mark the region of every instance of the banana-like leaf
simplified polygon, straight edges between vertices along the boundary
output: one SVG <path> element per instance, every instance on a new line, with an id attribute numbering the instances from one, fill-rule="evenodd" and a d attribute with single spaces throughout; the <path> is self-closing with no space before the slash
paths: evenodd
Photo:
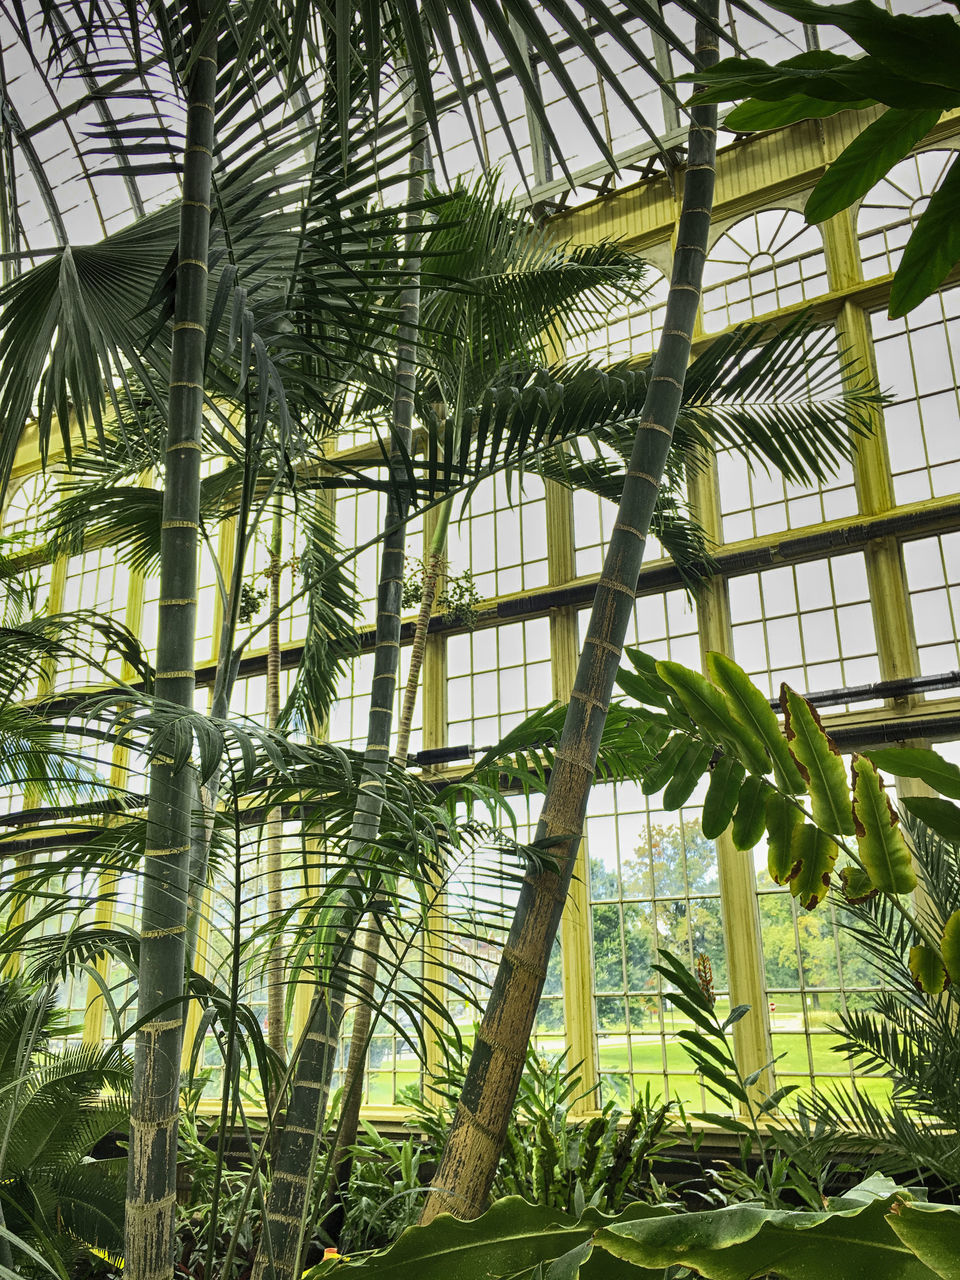
<path id="1" fill-rule="evenodd" d="M 941 955 L 950 981 L 960 981 L 960 910 L 953 912 L 946 921 L 941 941 Z"/>
<path id="2" fill-rule="evenodd" d="M 729 745 L 752 773 L 765 774 L 769 768 L 769 762 L 761 745 L 733 717 L 722 693 L 700 674 L 673 662 L 663 661 L 657 663 L 657 673 L 675 692 L 693 721 L 705 735 L 722 744 Z"/>
<path id="3" fill-rule="evenodd" d="M 739 665 L 721 652 L 709 652 L 706 659 L 707 669 L 713 681 L 722 691 L 730 707 L 731 713 L 746 734 L 751 734 L 761 741 L 772 759 L 777 786 L 791 794 L 801 794 L 805 789 L 804 781 L 791 755 L 776 716 L 762 692 L 752 683 Z"/>
<path id="4" fill-rule="evenodd" d="M 952 844 L 960 846 L 960 807 L 945 799 L 939 797 L 912 796 L 903 798 L 901 802 L 904 808 L 922 821 L 943 839 Z"/>
<path id="5" fill-rule="evenodd" d="M 927 1203 L 903 1202 L 886 1220 L 900 1241 L 935 1275 L 945 1280 L 952 1280 L 958 1273 L 958 1250 L 957 1241 L 960 1234 L 960 1210 L 954 1205 Z"/>
<path id="6" fill-rule="evenodd" d="M 771 789 L 768 783 L 760 776 L 751 774 L 742 785 L 733 822 L 732 837 L 734 845 L 738 850 L 745 851 L 754 847 L 763 835 L 765 826 L 767 797 Z"/>
<path id="7" fill-rule="evenodd" d="M 852 761 L 853 812 L 860 857 L 873 883 L 882 891 L 894 893 L 908 893 L 916 886 L 916 878 L 909 850 L 900 831 L 899 821 L 875 767 L 867 758 L 857 755 Z"/>
<path id="8" fill-rule="evenodd" d="M 701 820 L 701 831 L 706 839 L 715 839 L 725 830 L 732 820 L 745 774 L 744 766 L 731 755 L 724 754 L 714 767 L 704 802 Z"/>
<path id="9" fill-rule="evenodd" d="M 656 794 L 669 782 L 692 741 L 688 735 L 677 733 L 672 736 L 643 776 L 641 788 L 645 795 Z"/>
<path id="10" fill-rule="evenodd" d="M 612 1219 L 591 1208 L 578 1221 L 556 1209 L 531 1204 L 515 1195 L 496 1202 L 481 1218 L 467 1222 L 442 1213 L 427 1226 L 408 1228 L 386 1252 L 359 1262 L 339 1261 L 334 1274 L 347 1280 L 358 1274 L 383 1280 L 481 1280 L 493 1276 L 511 1276 L 540 1266 L 561 1263 L 549 1276 L 579 1275 L 586 1280 L 660 1280 L 663 1269 L 650 1270 L 624 1262 L 586 1248 Z M 625 1211 L 625 1220 L 661 1217 L 671 1212 L 663 1207 L 634 1204 Z M 329 1273 L 325 1263 L 305 1273 L 304 1280 L 317 1280 Z M 567 1270 L 562 1261 L 572 1262 L 580 1249 L 579 1269 Z"/>
<path id="11" fill-rule="evenodd" d="M 861 867 L 847 866 L 840 871 L 841 886 L 845 899 L 852 904 L 864 902 L 875 896 L 878 891 L 868 875 Z"/>
<path id="12" fill-rule="evenodd" d="M 925 943 L 910 948 L 908 962 L 910 972 L 920 990 L 928 994 L 940 994 L 949 979 L 940 953 Z"/>
<path id="13" fill-rule="evenodd" d="M 925 782 L 943 796 L 960 800 L 960 769 L 931 749 L 921 748 L 890 747 L 864 752 L 877 768 L 899 777 L 916 777 Z"/>
<path id="14" fill-rule="evenodd" d="M 799 867 L 788 883 L 791 893 L 807 911 L 813 910 L 823 899 L 829 888 L 831 875 L 839 850 L 833 839 L 818 827 L 804 823 L 795 830 L 791 845 L 791 853 Z"/>
<path id="15" fill-rule="evenodd" d="M 839 1277 L 868 1277 L 872 1280 L 929 1280 L 946 1274 L 920 1260 L 911 1240 L 902 1238 L 894 1228 L 906 1199 L 887 1178 L 875 1177 L 834 1201 L 822 1212 L 772 1210 L 752 1205 L 740 1205 L 674 1217 L 613 1224 L 598 1234 L 596 1247 L 645 1268 L 685 1265 L 707 1280 L 745 1280 L 773 1273 L 785 1280 L 835 1280 Z M 934 1240 L 918 1231 L 918 1245 L 929 1259 L 949 1247 L 960 1227 L 960 1210 L 952 1206 L 933 1230 Z"/>
<path id="16" fill-rule="evenodd" d="M 782 885 L 788 884 L 799 869 L 794 847 L 794 838 L 798 827 L 803 819 L 803 811 L 786 797 L 772 791 L 767 799 L 765 816 L 768 844 L 768 872 L 775 883 Z"/>
<path id="17" fill-rule="evenodd" d="M 854 835 L 855 831 L 853 815 L 843 762 L 837 747 L 823 729 L 819 715 L 807 701 L 784 684 L 781 688 L 781 704 L 784 710 L 786 735 L 790 751 L 805 782 L 810 795 L 814 822 L 826 832 Z"/>

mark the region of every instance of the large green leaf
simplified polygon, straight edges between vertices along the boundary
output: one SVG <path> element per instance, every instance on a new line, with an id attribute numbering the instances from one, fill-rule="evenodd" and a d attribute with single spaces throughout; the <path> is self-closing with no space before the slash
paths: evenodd
<path id="1" fill-rule="evenodd" d="M 825 101 L 801 94 L 795 94 L 778 101 L 751 99 L 734 108 L 725 118 L 725 126 L 734 131 L 748 132 L 766 130 L 782 127 L 804 120 L 825 118 L 850 109 L 862 109 L 874 105 L 872 99 L 864 99 L 858 102 Z"/>
<path id="2" fill-rule="evenodd" d="M 781 687 L 781 701 L 785 718 L 785 729 L 790 750 L 810 793 L 813 821 L 825 831 L 853 835 L 855 830 L 852 810 L 843 761 L 836 746 L 823 729 L 818 712 L 804 699 L 783 683 Z"/>
<path id="3" fill-rule="evenodd" d="M 836 1199 L 825 1212 L 774 1211 L 753 1205 L 742 1205 L 654 1220 L 614 1224 L 598 1233 L 596 1247 L 646 1268 L 685 1265 L 707 1280 L 750 1280 L 773 1272 L 782 1280 L 915 1280 L 931 1280 L 940 1273 L 919 1260 L 912 1247 L 892 1230 L 889 1209 L 902 1203 L 894 1185 L 884 1178 L 874 1178 L 847 1196 Z"/>
<path id="4" fill-rule="evenodd" d="M 794 839 L 797 829 L 803 820 L 803 811 L 786 797 L 772 791 L 767 798 L 765 815 L 768 845 L 768 872 L 775 883 L 782 885 L 787 884 L 799 869 L 794 844 Z"/>
<path id="5" fill-rule="evenodd" d="M 941 955 L 937 950 L 925 944 L 920 944 L 910 948 L 908 959 L 909 970 L 918 987 L 927 994 L 938 994 L 943 991 L 948 977 Z"/>
<path id="6" fill-rule="evenodd" d="M 917 883 L 910 852 L 900 831 L 899 821 L 875 767 L 869 759 L 859 755 L 854 757 L 852 765 L 853 795 L 853 812 L 860 858 L 874 885 L 881 891 L 899 894 L 911 892 Z"/>
<path id="7" fill-rule="evenodd" d="M 953 1205 L 905 1202 L 896 1206 L 886 1220 L 896 1235 L 922 1263 L 943 1280 L 956 1280 L 960 1255 L 960 1207 Z"/>
<path id="8" fill-rule="evenodd" d="M 921 216 L 907 244 L 892 285 L 889 310 L 892 317 L 902 316 L 937 289 L 960 256 L 960 162 L 955 160 Z"/>
<path id="9" fill-rule="evenodd" d="M 867 192 L 932 129 L 940 114 L 939 108 L 915 109 L 889 109 L 877 120 L 868 125 L 829 167 L 808 198 L 804 211 L 807 222 L 818 223 L 847 208 Z"/>
<path id="10" fill-rule="evenodd" d="M 960 800 L 960 768 L 945 759 L 932 749 L 922 748 L 888 747 L 868 751 L 864 753 L 879 768 L 898 777 L 917 777 L 944 796 Z"/>
<path id="11" fill-rule="evenodd" d="M 745 772 L 743 765 L 731 755 L 724 754 L 717 762 L 712 772 L 704 803 L 701 819 L 701 832 L 708 839 L 715 839 L 727 828 L 734 814 Z"/>
<path id="12" fill-rule="evenodd" d="M 588 1244 L 612 1219 L 591 1208 L 578 1220 L 555 1209 L 531 1204 L 519 1197 L 510 1197 L 496 1202 L 487 1213 L 470 1222 L 443 1213 L 426 1226 L 408 1228 L 386 1252 L 358 1262 L 342 1261 L 336 1266 L 336 1276 L 370 1275 L 378 1280 L 484 1280 L 490 1277 L 513 1275 L 561 1259 Z M 579 1274 L 586 1280 L 661 1280 L 662 1270 L 634 1269 L 607 1256 L 584 1249 Z M 634 1204 L 625 1211 L 623 1219 L 660 1217 L 671 1212 L 663 1207 Z M 317 1279 L 329 1271 L 322 1265 L 305 1274 L 304 1280 Z M 560 1265 L 554 1275 L 568 1274 Z"/>
<path id="13" fill-rule="evenodd" d="M 719 652 L 709 652 L 706 659 L 707 669 L 713 681 L 724 693 L 733 717 L 742 728 L 744 735 L 751 735 L 760 741 L 771 757 L 778 786 L 793 795 L 805 791 L 804 781 L 791 755 L 776 716 L 763 694 L 749 679 L 741 667 L 729 657 Z"/>
<path id="14" fill-rule="evenodd" d="M 685 804 L 707 770 L 713 751 L 712 744 L 698 741 L 691 741 L 677 765 L 672 777 L 664 790 L 663 797 L 663 808 L 669 811 L 675 810 Z"/>
<path id="15" fill-rule="evenodd" d="M 754 847 L 763 836 L 766 816 L 766 801 L 771 789 L 766 780 L 757 775 L 749 775 L 741 787 L 738 803 L 733 822 L 732 837 L 734 845 L 738 850 L 745 851 Z"/>
<path id="16" fill-rule="evenodd" d="M 960 846 L 960 807 L 947 800 L 938 797 L 908 796 L 901 800 L 902 806 L 923 822 L 942 838 L 952 844 Z"/>
<path id="17" fill-rule="evenodd" d="M 734 719 L 729 706 L 722 693 L 700 674 L 674 662 L 662 661 L 657 663 L 657 673 L 675 692 L 695 724 L 707 737 L 722 744 L 729 744 L 751 772 L 762 774 L 767 772 L 769 764 L 761 744 Z"/>
<path id="18" fill-rule="evenodd" d="M 829 888 L 831 875 L 839 850 L 834 840 L 820 828 L 808 823 L 804 823 L 795 829 L 791 844 L 791 852 L 797 868 L 789 880 L 790 892 L 806 910 L 813 910 L 823 899 Z"/>

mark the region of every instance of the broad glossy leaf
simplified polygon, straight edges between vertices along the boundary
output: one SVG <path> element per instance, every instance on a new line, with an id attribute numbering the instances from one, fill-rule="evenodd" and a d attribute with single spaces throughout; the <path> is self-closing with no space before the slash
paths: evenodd
<path id="1" fill-rule="evenodd" d="M 871 1280 L 933 1280 L 937 1273 L 918 1260 L 911 1247 L 892 1231 L 887 1211 L 900 1199 L 896 1187 L 886 1179 L 871 1179 L 869 1184 L 831 1202 L 831 1209 L 821 1212 L 771 1210 L 752 1205 L 741 1205 L 656 1220 L 615 1224 L 599 1232 L 594 1246 L 647 1268 L 685 1265 L 707 1280 L 749 1280 L 772 1272 L 784 1280 L 835 1280 L 869 1276 Z"/>
<path id="2" fill-rule="evenodd" d="M 776 715 L 763 693 L 753 684 L 740 666 L 730 658 L 720 652 L 710 652 L 706 659 L 707 669 L 713 681 L 722 691 L 730 707 L 732 716 L 742 728 L 743 733 L 756 739 L 758 748 L 765 748 L 771 757 L 778 786 L 791 794 L 799 794 L 805 790 L 804 781 L 791 755 Z"/>
<path id="3" fill-rule="evenodd" d="M 919 989 L 928 994 L 939 994 L 943 990 L 948 978 L 941 955 L 935 949 L 924 944 L 921 944 L 910 948 L 908 962 L 910 972 Z"/>
<path id="4" fill-rule="evenodd" d="M 923 822 L 942 838 L 952 844 L 960 847 L 960 807 L 947 800 L 937 797 L 911 796 L 900 800 L 903 807 Z"/>
<path id="5" fill-rule="evenodd" d="M 864 752 L 877 768 L 899 777 L 918 777 L 942 795 L 960 800 L 960 768 L 945 759 L 933 750 L 924 748 L 889 747 Z"/>
<path id="6" fill-rule="evenodd" d="M 675 692 L 693 721 L 705 735 L 720 743 L 731 745 L 751 772 L 762 774 L 767 772 L 769 763 L 761 746 L 734 720 L 728 704 L 722 693 L 703 676 L 677 663 L 662 661 L 657 663 L 657 673 Z"/>
<path id="7" fill-rule="evenodd" d="M 701 830 L 706 839 L 715 839 L 726 829 L 732 819 L 745 774 L 744 766 L 730 754 L 724 754 L 714 767 L 704 802 L 701 819 Z"/>
<path id="8" fill-rule="evenodd" d="M 853 811 L 860 858 L 873 883 L 880 891 L 898 894 L 911 892 L 917 883 L 910 852 L 902 836 L 898 819 L 877 771 L 869 759 L 858 755 L 852 761 Z"/>
<path id="9" fill-rule="evenodd" d="M 914 110 L 891 108 L 865 128 L 829 167 L 808 198 L 804 211 L 807 222 L 818 223 L 847 208 L 864 195 L 934 127 L 941 113 L 937 108 Z"/>
<path id="10" fill-rule="evenodd" d="M 767 796 L 772 788 L 761 776 L 749 775 L 742 786 L 733 822 L 732 837 L 734 845 L 738 850 L 745 851 L 753 848 L 763 836 L 765 824 Z"/>
<path id="11" fill-rule="evenodd" d="M 765 816 L 768 844 L 768 872 L 775 883 L 782 885 L 787 884 L 799 869 L 794 847 L 794 836 L 803 819 L 803 811 L 786 797 L 772 791 L 767 799 Z"/>
<path id="12" fill-rule="evenodd" d="M 784 710 L 786 735 L 791 753 L 805 781 L 811 800 L 813 821 L 819 826 L 830 833 L 855 834 L 854 821 L 843 761 L 836 746 L 823 729 L 819 715 L 809 703 L 785 684 L 781 685 L 781 704 Z"/>
<path id="13" fill-rule="evenodd" d="M 803 823 L 794 833 L 791 848 L 793 856 L 799 867 L 789 881 L 790 892 L 806 910 L 813 910 L 823 899 L 829 888 L 831 875 L 838 853 L 838 847 L 834 840 L 821 829 L 809 823 Z"/>
<path id="14" fill-rule="evenodd" d="M 858 102 L 838 101 L 828 101 L 797 94 L 778 101 L 749 100 L 736 107 L 725 116 L 724 127 L 737 132 L 759 131 L 783 127 L 803 120 L 825 118 L 845 110 L 866 108 L 875 105 L 872 99 L 864 99 Z"/>
<path id="15" fill-rule="evenodd" d="M 936 290 L 960 257 L 960 161 L 955 160 L 939 187 L 934 193 L 913 230 L 892 283 L 889 310 L 891 317 L 903 316 Z"/>
<path id="16" fill-rule="evenodd" d="M 691 740 L 685 752 L 678 762 L 672 778 L 665 788 L 663 796 L 663 808 L 670 811 L 680 808 L 687 801 L 705 773 L 713 752 L 712 744 Z"/>
<path id="17" fill-rule="evenodd" d="M 941 954 L 948 975 L 952 982 L 960 981 L 960 910 L 952 913 L 946 922 L 941 940 Z"/>
<path id="18" fill-rule="evenodd" d="M 495 1203 L 483 1216 L 470 1222 L 443 1213 L 426 1226 L 408 1228 L 387 1251 L 358 1262 L 340 1261 L 334 1274 L 345 1278 L 363 1275 L 389 1280 L 482 1280 L 492 1276 L 507 1276 L 555 1261 L 590 1240 L 596 1231 L 614 1220 L 590 1208 L 579 1221 L 557 1210 L 528 1203 L 519 1197 L 509 1197 Z M 581 1267 L 582 1280 L 604 1280 L 609 1257 L 595 1254 Z M 629 1206 L 622 1217 L 658 1217 L 670 1211 L 663 1208 L 638 1204 Z M 635 1280 L 661 1280 L 662 1271 L 616 1272 L 617 1280 L 628 1275 Z M 319 1269 L 306 1273 L 305 1280 L 326 1274 Z"/>
<path id="19" fill-rule="evenodd" d="M 935 1275 L 945 1280 L 954 1280 L 958 1273 L 958 1264 L 960 1233 L 960 1206 L 946 1204 L 903 1202 L 887 1218 L 890 1227 L 903 1244 Z"/>
<path id="20" fill-rule="evenodd" d="M 878 5 L 862 0 L 840 5 L 822 5 L 809 0 L 769 0 L 770 7 L 803 23 L 835 26 L 851 37 L 867 54 L 879 59 L 894 72 L 922 83 L 937 84 L 960 90 L 960 27 L 946 14 L 917 16 L 906 13 L 895 14 Z"/>

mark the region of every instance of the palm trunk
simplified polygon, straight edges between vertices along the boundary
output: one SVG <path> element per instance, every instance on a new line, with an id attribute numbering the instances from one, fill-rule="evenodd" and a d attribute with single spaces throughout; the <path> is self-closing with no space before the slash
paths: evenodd
<path id="1" fill-rule="evenodd" d="M 279 504 L 274 515 L 271 537 L 269 573 L 269 598 L 270 620 L 268 632 L 267 671 L 267 728 L 275 731 L 279 718 L 280 646 L 279 623 L 282 535 L 282 515 Z M 281 939 L 277 937 L 272 940 L 264 974 L 267 1002 L 268 1042 L 282 1061 L 286 1060 L 284 961 Z M 281 818 L 278 810 L 269 815 L 266 824 L 266 887 L 268 920 L 278 921 L 283 912 L 283 896 L 281 846 Z"/>
<path id="2" fill-rule="evenodd" d="M 372 1008 L 379 957 L 381 933 L 375 930 L 365 930 L 360 946 L 362 958 L 358 987 L 359 1000 L 351 1034 L 335 1160 L 335 1186 L 342 1191 L 348 1181 L 351 1163 L 347 1153 L 356 1140 L 362 1097 L 362 1085 L 372 1021 Z M 448 502 L 440 506 L 438 519 L 425 560 L 422 597 L 409 659 L 409 663 L 397 733 L 396 758 L 401 765 L 406 763 L 413 717 L 427 642 L 429 624 L 443 567 L 443 549 L 452 505 Z"/>
<path id="3" fill-rule="evenodd" d="M 193 784 L 190 768 L 177 770 L 160 758 L 151 766 L 147 847 L 145 851 L 140 954 L 138 1019 L 131 1107 L 125 1257 L 128 1280 L 156 1280 L 173 1275 L 172 1249 L 175 1217 L 179 1082 L 184 1006 L 185 946 Z M 200 39 L 190 74 L 169 400 L 163 509 L 156 693 L 160 699 L 187 708 L 193 705 L 200 476 L 208 249 L 217 69 L 217 32 L 206 28 L 208 5 L 200 4 L 194 31 Z"/>
<path id="4" fill-rule="evenodd" d="M 695 108 L 691 118 L 688 159 L 672 280 L 661 338 L 587 632 L 570 703 L 536 835 L 538 844 L 548 846 L 553 866 L 530 870 L 521 888 L 514 919 L 474 1048 L 447 1144 L 420 1220 L 427 1223 L 443 1211 L 470 1219 L 484 1211 L 515 1099 L 553 946 L 572 875 L 600 741 L 629 620 L 632 614 L 643 550 L 678 411 L 698 305 L 713 202 L 716 114 L 713 108 Z M 701 25 L 696 29 L 699 66 L 716 60 L 716 37 Z"/>
<path id="5" fill-rule="evenodd" d="M 352 938 L 363 913 L 363 884 L 358 877 L 346 891 L 338 931 L 343 952 L 338 967 L 345 978 L 316 993 L 309 1013 L 278 1149 L 264 1219 L 264 1235 L 269 1234 L 269 1251 L 262 1240 L 254 1266 L 253 1280 L 298 1280 L 318 1143 L 336 1059 L 340 1028 L 344 1015 Z M 411 279 L 400 299 L 393 415 L 395 444 L 391 458 L 393 478 L 387 512 L 378 593 L 377 623 L 371 703 L 363 771 L 347 854 L 348 861 L 363 857 L 366 844 L 377 839 L 383 803 L 383 779 L 389 764 L 393 712 L 399 663 L 400 624 L 407 501 L 401 496 L 408 480 L 402 458 L 409 453 L 412 431 L 419 315 L 419 266 L 416 241 L 406 262 Z M 427 130 L 417 100 L 412 100 L 410 115 L 415 141 L 410 160 L 409 201 L 415 207 L 423 199 Z"/>

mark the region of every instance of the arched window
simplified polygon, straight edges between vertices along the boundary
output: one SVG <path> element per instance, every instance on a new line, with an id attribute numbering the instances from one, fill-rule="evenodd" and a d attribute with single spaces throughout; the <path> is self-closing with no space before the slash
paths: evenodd
<path id="1" fill-rule="evenodd" d="M 925 208 L 931 195 L 956 157 L 956 153 L 948 150 L 922 151 L 897 164 L 865 196 L 858 210 L 857 225 L 864 275 L 868 280 L 895 271 L 900 261 L 904 247 L 914 226 Z"/>
<path id="2" fill-rule="evenodd" d="M 807 225 L 799 212 L 783 208 L 758 211 L 741 220 L 719 237 L 710 251 L 704 268 L 703 325 L 706 332 L 715 332 L 731 324 L 783 308 L 826 292 L 828 287 L 822 239 L 818 229 Z"/>

